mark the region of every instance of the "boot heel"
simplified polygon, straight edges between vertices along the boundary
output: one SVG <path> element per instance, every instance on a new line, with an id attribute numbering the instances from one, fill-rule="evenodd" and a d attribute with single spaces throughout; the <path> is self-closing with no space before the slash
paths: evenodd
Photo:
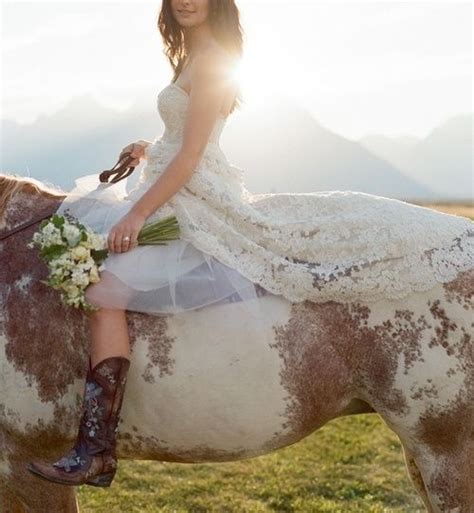
<path id="1" fill-rule="evenodd" d="M 114 479 L 115 473 L 116 472 L 113 472 L 109 473 L 103 474 L 90 479 L 85 483 L 87 484 L 98 487 L 109 487 Z"/>

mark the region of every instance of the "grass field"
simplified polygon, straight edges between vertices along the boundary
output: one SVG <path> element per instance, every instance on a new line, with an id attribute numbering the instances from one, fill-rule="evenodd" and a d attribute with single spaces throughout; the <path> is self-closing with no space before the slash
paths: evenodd
<path id="1" fill-rule="evenodd" d="M 292 512 L 337 513 L 362 512 L 379 513 L 386 512 L 411 513 L 424 511 L 422 504 L 411 485 L 404 466 L 402 451 L 397 438 L 385 425 L 377 414 L 336 419 L 298 443 L 263 456 L 237 462 L 206 464 L 187 464 L 121 460 L 115 480 L 110 489 L 97 489 L 87 486 L 79 487 L 79 500 L 83 513 L 190 512 L 194 513 L 215 512 Z"/>
<path id="2" fill-rule="evenodd" d="M 472 201 L 470 202 L 451 202 L 429 203 L 420 203 L 416 202 L 416 204 L 435 209 L 445 213 L 466 217 L 474 220 L 474 205 Z"/>
<path id="3" fill-rule="evenodd" d="M 254 459 L 237 462 L 210 464 L 184 464 L 121 460 L 116 478 L 111 488 L 103 490 L 85 486 L 79 488 L 79 500 L 83 513 L 172 513 L 209 513 L 309 512 L 314 513 L 412 513 L 425 511 L 407 476 L 400 445 L 397 438 L 385 425 L 379 416 L 373 414 L 338 419 L 294 445 Z M 422 205 L 441 211 L 474 219 L 474 206 L 469 204 L 440 203 Z"/>

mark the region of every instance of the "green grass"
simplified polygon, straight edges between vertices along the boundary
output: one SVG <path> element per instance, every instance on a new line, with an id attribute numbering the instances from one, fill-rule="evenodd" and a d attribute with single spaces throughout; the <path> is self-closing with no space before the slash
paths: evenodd
<path id="1" fill-rule="evenodd" d="M 117 474 L 111 488 L 99 489 L 88 486 L 79 487 L 79 499 L 82 513 L 147 513 L 164 512 L 169 513 L 240 512 L 322 512 L 368 512 L 372 513 L 393 512 L 413 513 L 425 511 L 406 474 L 400 445 L 396 437 L 376 414 L 338 419 L 296 444 L 257 458 L 227 463 L 186 464 L 120 460 Z"/>

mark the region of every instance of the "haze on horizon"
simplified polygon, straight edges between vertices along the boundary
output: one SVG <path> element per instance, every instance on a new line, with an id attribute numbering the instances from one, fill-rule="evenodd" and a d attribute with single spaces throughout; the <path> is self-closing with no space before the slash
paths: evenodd
<path id="1" fill-rule="evenodd" d="M 242 15 L 241 22 L 246 34 L 245 53 L 241 78 L 248 107 L 274 95 L 284 95 L 305 108 L 326 127 L 350 139 L 358 139 L 370 133 L 424 136 L 446 119 L 457 114 L 472 112 L 472 6 L 470 2 L 346 2 L 237 0 Z M 158 92 L 171 80 L 171 70 L 162 50 L 161 37 L 156 28 L 156 19 L 161 3 L 69 2 L 1 3 L 2 88 L 0 117 L 29 124 L 41 115 L 54 113 L 76 96 L 92 93 L 104 106 L 125 109 L 151 90 Z"/>

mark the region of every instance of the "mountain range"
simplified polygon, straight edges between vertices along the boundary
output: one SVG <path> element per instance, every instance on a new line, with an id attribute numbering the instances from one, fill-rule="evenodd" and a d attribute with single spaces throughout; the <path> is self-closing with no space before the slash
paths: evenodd
<path id="1" fill-rule="evenodd" d="M 326 190 L 353 190 L 402 199 L 467 199 L 472 197 L 472 114 L 454 116 L 436 128 L 425 138 L 405 137 L 391 138 L 378 134 L 371 134 L 357 141 L 348 139 L 321 125 L 309 112 L 287 100 L 261 102 L 258 106 L 245 107 L 231 116 L 221 136 L 220 144 L 230 162 L 243 170 L 247 188 L 253 192 L 308 192 Z M 114 165 L 122 148 L 136 139 L 153 140 L 163 132 L 164 126 L 156 109 L 156 96 L 152 92 L 126 110 L 118 111 L 104 106 L 89 94 L 74 98 L 62 108 L 51 115 L 40 115 L 33 124 L 25 125 L 9 120 L 1 120 L 0 168 L 2 172 L 34 177 L 46 183 L 53 183 L 69 191 L 75 178 L 81 175 L 97 173 Z M 131 184 L 138 173 L 131 176 Z"/>
<path id="2" fill-rule="evenodd" d="M 398 169 L 408 174 L 421 184 L 432 187 L 437 196 L 449 198 L 473 198 L 473 174 L 472 170 L 473 154 L 473 116 L 466 114 L 452 117 L 431 131 L 426 138 L 406 137 L 389 138 L 382 135 L 368 135 L 360 140 L 361 145 L 376 155 L 388 161 Z"/>

